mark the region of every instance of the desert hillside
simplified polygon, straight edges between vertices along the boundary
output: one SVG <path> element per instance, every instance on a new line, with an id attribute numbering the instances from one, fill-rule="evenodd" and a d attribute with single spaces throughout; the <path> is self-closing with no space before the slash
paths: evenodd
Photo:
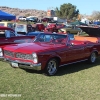
<path id="1" fill-rule="evenodd" d="M 15 15 L 17 16 L 15 17 L 23 16 L 27 16 L 25 17 L 29 16 L 32 16 L 43 17 L 47 16 L 47 12 L 42 10 L 30 9 L 26 9 L 12 8 L 4 6 L 0 6 L 0 10 L 1 10 L 8 13 Z"/>

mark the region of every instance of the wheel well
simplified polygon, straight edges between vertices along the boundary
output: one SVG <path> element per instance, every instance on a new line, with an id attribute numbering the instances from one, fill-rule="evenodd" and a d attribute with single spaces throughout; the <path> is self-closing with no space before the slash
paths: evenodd
<path id="1" fill-rule="evenodd" d="M 95 53 L 97 57 L 98 55 L 98 51 L 92 51 L 91 54 L 94 53 Z"/>
<path id="2" fill-rule="evenodd" d="M 98 56 L 98 52 L 97 51 L 93 51 L 97 54 L 95 55 Z"/>
<path id="3" fill-rule="evenodd" d="M 48 60 L 52 59 L 56 59 L 58 62 L 58 66 L 60 64 L 60 60 L 61 61 L 59 57 L 53 57 Z"/>

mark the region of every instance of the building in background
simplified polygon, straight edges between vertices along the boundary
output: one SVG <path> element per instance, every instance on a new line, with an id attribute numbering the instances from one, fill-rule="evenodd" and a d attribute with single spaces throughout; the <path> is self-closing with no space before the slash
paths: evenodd
<path id="1" fill-rule="evenodd" d="M 52 9 L 48 9 L 47 12 L 47 17 L 55 17 L 55 11 Z"/>

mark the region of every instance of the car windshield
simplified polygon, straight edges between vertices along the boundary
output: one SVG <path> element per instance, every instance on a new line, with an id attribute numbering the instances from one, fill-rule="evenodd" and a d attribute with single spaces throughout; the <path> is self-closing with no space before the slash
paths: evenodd
<path id="1" fill-rule="evenodd" d="M 36 36 L 40 34 L 40 32 L 30 32 L 25 35 L 29 36 Z"/>
<path id="2" fill-rule="evenodd" d="M 58 44 L 66 43 L 65 40 L 66 42 L 67 35 L 63 35 L 55 34 L 39 34 L 35 40 L 33 41 L 36 42 L 42 42 L 46 43 L 44 42 L 49 43 L 60 43 Z"/>

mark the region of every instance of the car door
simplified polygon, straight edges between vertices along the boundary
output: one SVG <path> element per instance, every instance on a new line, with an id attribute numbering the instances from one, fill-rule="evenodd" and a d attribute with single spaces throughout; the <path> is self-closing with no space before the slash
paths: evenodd
<path id="1" fill-rule="evenodd" d="M 84 53 L 85 46 L 83 45 L 75 45 L 71 46 L 68 46 L 66 49 L 66 57 L 68 60 L 66 61 L 70 61 L 68 62 L 73 61 L 80 60 L 84 58 L 85 56 L 85 51 Z"/>
<path id="2" fill-rule="evenodd" d="M 67 40 L 67 43 L 65 47 L 63 48 L 65 48 L 63 52 L 66 56 L 63 61 L 66 63 L 76 62 L 77 61 L 82 60 L 86 58 L 86 54 L 85 49 L 86 51 L 86 46 L 87 44 L 82 43 L 84 42 L 80 43 L 80 42 L 77 44 L 72 44 L 70 40 L 71 39 Z"/>
<path id="3" fill-rule="evenodd" d="M 61 56 L 61 64 L 66 64 L 74 62 L 81 60 L 82 60 L 86 57 L 85 54 L 86 56 L 85 51 L 85 45 L 70 45 L 66 46 L 67 45 L 63 46 L 60 46 L 62 47 L 58 49 L 60 50 L 57 49 L 56 53 L 59 54 L 60 58 Z"/>

